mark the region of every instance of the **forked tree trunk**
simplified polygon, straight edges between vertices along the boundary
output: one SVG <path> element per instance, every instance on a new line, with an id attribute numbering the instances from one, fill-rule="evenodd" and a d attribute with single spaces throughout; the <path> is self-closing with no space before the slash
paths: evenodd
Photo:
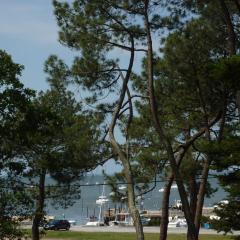
<path id="1" fill-rule="evenodd" d="M 183 179 L 178 170 L 179 169 L 176 169 L 172 159 L 171 165 L 174 172 L 175 177 L 178 188 L 179 194 L 182 202 L 182 206 L 187 223 L 188 227 L 189 235 L 191 240 L 197 240 L 198 238 L 198 237 L 194 223 L 194 220 L 191 212 L 190 207 L 188 200 L 187 194 L 183 183 Z"/>
<path id="2" fill-rule="evenodd" d="M 36 206 L 36 211 L 33 219 L 32 230 L 32 240 L 39 240 L 40 238 L 39 227 L 40 223 L 43 218 L 43 213 L 45 197 L 45 179 L 46 171 L 44 170 L 42 170 L 40 175 L 38 191 L 39 191 Z"/>
<path id="3" fill-rule="evenodd" d="M 207 182 L 210 168 L 211 160 L 209 157 L 210 156 L 207 156 L 203 165 L 202 176 L 201 174 L 202 178 L 199 188 L 197 198 L 197 202 L 196 206 L 195 217 L 194 221 L 196 228 L 198 236 L 199 235 L 200 225 L 201 223 L 202 211 L 204 203 L 205 196 L 206 194 Z M 220 124 L 219 134 L 217 140 L 219 144 L 222 140 L 225 124 L 225 122 L 226 106 L 223 106 L 223 111 L 221 119 Z M 211 138 L 210 131 L 207 131 L 206 134 L 207 140 L 208 138 L 209 143 L 211 142 Z"/>
<path id="4" fill-rule="evenodd" d="M 143 229 L 139 213 L 137 208 L 136 207 L 135 198 L 134 187 L 134 183 L 132 174 L 131 167 L 128 156 L 127 155 L 121 148 L 121 147 L 117 142 L 114 135 L 114 130 L 122 105 L 126 92 L 128 95 L 128 86 L 127 86 L 130 76 L 133 64 L 134 56 L 134 43 L 132 38 L 132 47 L 131 56 L 129 64 L 128 70 L 125 77 L 122 76 L 123 80 L 123 82 L 120 96 L 117 104 L 112 116 L 112 120 L 110 125 L 109 128 L 109 139 L 112 146 L 113 150 L 118 156 L 123 165 L 123 169 L 127 183 L 128 204 L 130 213 L 133 219 L 137 240 L 144 240 L 144 236 Z M 127 130 L 128 130 L 129 124 L 128 122 Z"/>

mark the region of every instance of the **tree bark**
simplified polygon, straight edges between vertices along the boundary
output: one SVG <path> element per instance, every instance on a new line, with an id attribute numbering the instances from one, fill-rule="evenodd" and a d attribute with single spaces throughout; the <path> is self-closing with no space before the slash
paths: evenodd
<path id="1" fill-rule="evenodd" d="M 235 55 L 236 53 L 236 36 L 233 25 L 229 11 L 226 4 L 224 0 L 219 0 L 220 2 L 220 3 L 224 17 L 227 28 L 228 40 L 228 51 L 230 55 Z"/>
<path id="2" fill-rule="evenodd" d="M 189 184 L 190 200 L 190 209 L 193 216 L 195 218 L 196 209 L 197 203 L 197 199 L 198 187 L 196 181 L 195 176 L 190 176 Z M 189 232 L 187 234 L 187 238 L 190 239 Z"/>
<path id="3" fill-rule="evenodd" d="M 140 215 L 135 203 L 135 198 L 134 185 L 133 178 L 131 172 L 131 167 L 129 162 L 127 159 L 123 159 L 122 161 L 124 166 L 125 171 L 125 177 L 128 183 L 127 187 L 128 199 L 128 204 L 130 213 L 133 219 L 133 221 L 136 231 L 138 240 L 144 240 L 144 236 L 142 224 L 140 217 Z"/>
<path id="4" fill-rule="evenodd" d="M 132 216 L 136 232 L 137 238 L 137 240 L 144 240 L 144 236 L 143 229 L 141 221 L 139 212 L 137 208 L 136 207 L 135 200 L 134 185 L 133 178 L 131 172 L 131 167 L 129 161 L 120 147 L 115 140 L 114 136 L 111 133 L 110 135 L 110 140 L 114 150 L 115 151 L 118 153 L 119 158 L 123 165 L 125 177 L 127 182 L 127 186 L 128 202 L 129 209 L 131 216 Z"/>
<path id="5" fill-rule="evenodd" d="M 197 234 L 199 234 L 200 225 L 201 221 L 203 205 L 204 205 L 204 201 L 206 190 L 207 181 L 209 172 L 210 165 L 210 161 L 209 161 L 208 157 L 207 157 L 204 164 L 202 172 L 202 181 L 201 181 L 198 193 L 197 200 L 196 210 L 194 222 L 196 227 Z"/>
<path id="6" fill-rule="evenodd" d="M 167 235 L 169 219 L 169 200 L 171 188 L 172 184 L 174 180 L 174 174 L 172 173 L 168 180 L 168 181 L 165 185 L 164 190 L 162 202 L 162 212 L 160 228 L 160 240 L 165 240 L 167 239 Z M 182 160 L 184 156 L 184 152 L 186 151 L 180 151 L 178 155 L 177 162 L 177 166 L 179 169 Z"/>
<path id="7" fill-rule="evenodd" d="M 237 91 L 236 97 L 236 101 L 238 110 L 239 117 L 240 115 L 240 91 Z M 240 120 L 240 119 L 239 118 L 239 120 Z"/>
<path id="8" fill-rule="evenodd" d="M 131 40 L 131 55 L 127 72 L 125 77 L 122 76 L 123 80 L 121 91 L 118 101 L 113 113 L 111 123 L 109 127 L 109 137 L 113 150 L 118 156 L 123 165 L 123 169 L 127 183 L 128 204 L 130 213 L 133 219 L 137 240 L 144 240 L 144 234 L 139 212 L 137 208 L 136 208 L 134 188 L 134 183 L 132 174 L 131 170 L 131 166 L 127 155 L 121 148 L 117 142 L 114 135 L 114 129 L 126 94 L 126 92 L 129 96 L 128 87 L 128 81 L 129 81 L 132 70 L 134 58 L 134 41 L 132 36 L 130 36 Z M 127 128 L 127 130 L 129 126 L 129 122 Z M 130 118 L 129 121 L 131 121 Z"/>
<path id="9" fill-rule="evenodd" d="M 174 175 L 171 175 L 168 181 L 165 185 L 163 194 L 162 203 L 162 212 L 161 216 L 160 231 L 160 240 L 165 240 L 167 239 L 167 235 L 169 219 L 169 200 L 171 188 L 174 179 Z"/>
<path id="10" fill-rule="evenodd" d="M 228 41 L 228 52 L 230 56 L 235 55 L 236 53 L 236 47 L 238 39 L 237 39 L 233 24 L 229 10 L 224 0 L 218 0 L 220 1 L 220 5 L 222 10 L 226 25 L 227 25 Z M 240 114 L 240 91 L 238 90 L 237 89 L 236 98 L 236 103 L 237 105 L 238 111 Z M 235 5 L 239 12 L 240 14 L 240 1 L 238 0 L 234 0 Z"/>
<path id="11" fill-rule="evenodd" d="M 197 234 L 198 235 L 199 235 L 200 225 L 201 224 L 202 210 L 203 208 L 206 191 L 206 189 L 208 177 L 211 161 L 211 159 L 209 159 L 209 156 L 206 156 L 206 158 L 203 164 L 203 167 L 201 177 L 202 179 L 199 188 L 197 198 L 196 208 L 194 222 L 196 228 Z M 211 136 L 209 128 L 206 132 L 206 138 L 209 142 L 210 144 L 211 140 Z M 206 125 L 208 124 L 207 117 L 206 115 Z"/>
<path id="12" fill-rule="evenodd" d="M 40 175 L 38 191 L 38 196 L 36 206 L 36 211 L 33 219 L 32 230 L 32 240 L 38 240 L 40 239 L 39 228 L 40 223 L 43 218 L 43 213 L 45 197 L 45 179 L 46 171 L 44 170 L 42 170 Z"/>
<path id="13" fill-rule="evenodd" d="M 148 16 L 148 1 L 146 0 L 145 3 L 145 10 L 144 19 L 146 31 L 147 39 L 147 45 L 148 49 L 147 54 L 147 60 L 148 68 L 147 72 L 148 80 L 148 87 L 150 103 L 150 107 L 154 125 L 157 133 L 162 140 L 166 150 L 171 167 L 177 184 L 180 196 L 184 210 L 185 217 L 187 222 L 190 234 L 192 240 L 196 240 L 197 236 L 194 223 L 194 220 L 190 211 L 190 208 L 185 189 L 183 182 L 183 179 L 178 169 L 176 161 L 173 150 L 171 144 L 169 140 L 166 136 L 162 127 L 161 127 L 158 115 L 157 106 L 154 89 L 153 80 L 153 58 L 152 41 Z"/>
<path id="14" fill-rule="evenodd" d="M 192 213 L 193 218 L 195 218 L 195 215 L 197 203 L 197 197 L 198 189 L 195 176 L 196 176 L 195 164 L 195 160 L 193 157 L 192 152 L 192 148 L 190 147 L 187 152 L 186 154 L 188 159 L 191 162 L 188 164 L 191 164 L 193 168 L 191 168 L 191 171 L 187 174 L 189 174 L 189 178 L 188 182 L 189 186 L 190 207 L 191 215 Z M 188 141 L 191 137 L 189 124 L 187 124 L 186 129 L 184 132 L 185 140 Z M 189 230 L 187 232 L 187 239 L 190 240 L 191 238 Z"/>

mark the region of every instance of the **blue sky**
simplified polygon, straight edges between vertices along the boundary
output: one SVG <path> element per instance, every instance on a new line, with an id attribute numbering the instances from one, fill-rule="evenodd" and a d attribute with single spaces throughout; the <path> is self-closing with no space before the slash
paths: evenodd
<path id="1" fill-rule="evenodd" d="M 75 53 L 64 47 L 58 42 L 58 28 L 53 11 L 54 11 L 51 0 L 0 0 L 0 48 L 5 50 L 12 55 L 14 61 L 25 66 L 25 70 L 23 71 L 22 82 L 28 87 L 38 90 L 44 90 L 47 88 L 46 77 L 43 71 L 43 65 L 50 54 L 55 54 L 70 64 Z M 122 50 L 118 49 L 112 54 L 123 59 L 126 53 Z M 140 62 L 141 56 L 139 56 L 137 61 Z"/>
<path id="2" fill-rule="evenodd" d="M 26 86 L 39 91 L 48 89 L 48 85 L 46 81 L 46 75 L 44 74 L 43 67 L 44 63 L 50 54 L 55 54 L 66 61 L 69 65 L 75 54 L 58 43 L 58 29 L 53 12 L 52 0 L 1 0 L 0 5 L 0 48 L 9 53 L 12 57 L 14 62 L 24 65 L 25 68 L 22 75 L 21 80 L 24 84 Z M 110 162 L 103 168 L 109 173 L 116 171 L 120 167 L 116 167 L 114 163 Z M 103 169 L 99 167 L 94 173 L 100 173 Z"/>
<path id="3" fill-rule="evenodd" d="M 73 53 L 69 50 L 61 46 L 58 42 L 57 30 L 58 30 L 53 11 L 52 0 L 1 0 L 0 15 L 0 48 L 5 50 L 10 54 L 11 54 L 14 61 L 25 66 L 21 80 L 27 86 L 37 90 L 44 90 L 47 88 L 46 77 L 43 71 L 43 64 L 50 54 L 57 54 L 67 62 L 71 61 Z"/>

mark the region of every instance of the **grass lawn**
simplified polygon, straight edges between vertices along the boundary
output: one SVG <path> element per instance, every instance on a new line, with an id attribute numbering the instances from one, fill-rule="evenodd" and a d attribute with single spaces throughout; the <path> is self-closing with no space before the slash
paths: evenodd
<path id="1" fill-rule="evenodd" d="M 135 240 L 135 234 L 133 233 L 99 233 L 93 232 L 95 233 L 83 232 L 67 232 L 59 231 L 53 232 L 55 231 L 49 231 L 44 237 L 44 239 L 58 239 L 75 240 L 79 239 L 80 240 Z M 199 240 L 230 240 L 231 238 L 230 236 L 214 235 L 201 235 Z M 175 234 L 170 234 L 168 238 L 168 240 L 185 240 L 186 238 L 185 234 L 181 234 L 173 235 Z M 159 238 L 159 234 L 153 233 L 146 233 L 145 235 L 145 239 L 148 240 L 158 240 Z"/>

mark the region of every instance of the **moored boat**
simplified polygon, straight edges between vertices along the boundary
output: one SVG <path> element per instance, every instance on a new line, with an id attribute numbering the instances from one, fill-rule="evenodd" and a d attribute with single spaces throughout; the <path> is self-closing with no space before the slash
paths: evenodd
<path id="1" fill-rule="evenodd" d="M 187 227 L 187 223 L 185 218 L 180 218 L 177 216 L 173 217 L 175 218 L 171 218 L 170 216 L 168 226 L 170 228 L 183 227 Z"/>
<path id="2" fill-rule="evenodd" d="M 99 207 L 99 214 L 98 218 L 94 216 L 90 217 L 90 219 L 86 224 L 86 226 L 102 226 L 106 225 L 104 223 L 104 218 L 103 213 L 104 215 L 104 210 L 105 204 L 109 202 L 109 200 L 105 195 L 105 185 L 103 185 L 102 195 L 100 196 L 99 197 L 96 201 L 96 203 Z"/>

